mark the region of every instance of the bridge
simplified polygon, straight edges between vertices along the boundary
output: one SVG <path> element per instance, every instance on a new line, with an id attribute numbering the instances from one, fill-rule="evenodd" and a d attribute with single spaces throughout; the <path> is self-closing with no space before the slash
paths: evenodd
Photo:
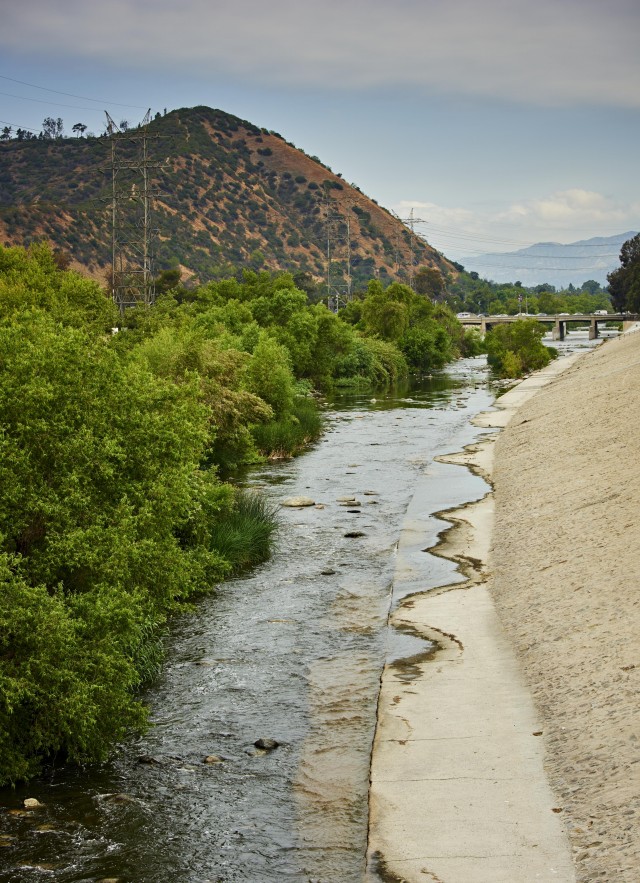
<path id="1" fill-rule="evenodd" d="M 640 320 L 640 315 L 627 313 L 597 313 L 576 313 L 572 314 L 562 313 L 552 315 L 542 314 L 492 315 L 459 315 L 458 319 L 464 327 L 478 327 L 482 334 L 499 324 L 509 324 L 524 319 L 533 319 L 543 324 L 552 326 L 552 336 L 554 340 L 564 340 L 567 332 L 568 324 L 589 325 L 589 339 L 595 339 L 599 337 L 600 326 L 607 323 L 622 323 L 623 330 L 627 330 L 632 325 Z"/>

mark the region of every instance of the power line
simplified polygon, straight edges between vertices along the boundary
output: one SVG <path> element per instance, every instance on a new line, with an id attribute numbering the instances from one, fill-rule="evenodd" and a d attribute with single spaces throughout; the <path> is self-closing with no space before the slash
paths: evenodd
<path id="1" fill-rule="evenodd" d="M 43 99 L 32 98 L 24 96 L 20 96 L 0 91 L 0 95 L 2 95 L 20 100 L 25 100 L 38 103 L 45 104 L 50 106 L 71 108 L 77 110 L 85 110 L 95 112 L 98 108 L 90 107 L 85 107 L 65 104 L 63 103 L 59 103 Z"/>
<path id="2" fill-rule="evenodd" d="M 14 127 L 22 129 L 26 131 L 34 132 L 35 134 L 36 130 L 35 130 L 25 126 L 18 126 L 18 124 L 7 122 L 9 121 L 0 120 L 0 123 L 3 123 L 13 128 Z"/>
<path id="3" fill-rule="evenodd" d="M 115 102 L 100 98 L 100 99 L 75 94 L 40 86 L 6 76 L 0 74 L 0 79 L 2 79 L 28 86 L 34 88 L 53 93 L 90 101 L 102 104 L 107 104 L 136 109 L 144 109 L 143 106 L 137 106 Z"/>
<path id="4" fill-rule="evenodd" d="M 439 233 L 443 233 L 459 239 L 464 239 L 479 242 L 485 242 L 498 244 L 515 245 L 519 245 L 530 248 L 533 244 L 529 241 L 509 239 L 487 236 L 470 233 L 456 229 L 442 226 L 425 221 L 429 228 L 429 232 Z M 582 242 L 580 243 L 556 243 L 564 248 L 603 248 L 610 246 L 606 243 L 598 243 Z"/>

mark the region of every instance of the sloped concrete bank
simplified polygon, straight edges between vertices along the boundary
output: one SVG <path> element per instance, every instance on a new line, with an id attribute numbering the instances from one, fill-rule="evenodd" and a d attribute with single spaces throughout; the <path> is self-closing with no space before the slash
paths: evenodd
<path id="1" fill-rule="evenodd" d="M 392 626 L 419 634 L 437 644 L 437 651 L 422 662 L 420 678 L 407 682 L 391 664 L 383 674 L 371 775 L 370 805 L 369 878 L 391 881 L 434 881 L 440 883 L 523 883 L 554 880 L 571 883 L 575 877 L 563 810 L 545 772 L 546 724 L 534 702 L 514 645 L 513 630 L 535 634 L 522 610 L 502 623 L 493 599 L 495 556 L 492 546 L 495 501 L 490 489 L 480 501 L 437 515 L 454 526 L 443 532 L 431 553 L 457 561 L 462 581 L 425 592 L 411 591 L 392 614 Z M 487 429 L 503 429 L 517 413 L 523 423 L 522 409 L 543 387 L 560 383 L 560 375 L 573 370 L 577 357 L 568 357 L 523 381 L 498 401 L 497 410 L 482 415 L 473 422 Z M 468 467 L 491 483 L 494 477 L 494 455 L 499 432 L 488 434 L 461 453 L 440 459 Z M 516 473 L 511 479 L 515 496 L 534 507 L 536 488 L 523 487 Z M 403 563 L 401 540 L 395 584 L 408 580 L 415 587 L 416 572 Z M 510 548 L 516 563 L 524 563 L 519 549 Z M 541 633 L 533 641 L 545 640 Z"/>
<path id="2" fill-rule="evenodd" d="M 637 535 L 640 516 L 640 333 L 633 333 L 605 343 L 577 363 L 524 406 L 496 442 L 495 485 L 496 511 L 492 557 L 492 595 L 543 720 L 546 770 L 572 844 L 577 881 L 584 883 L 599 880 L 634 883 L 640 880 L 640 546 Z"/>

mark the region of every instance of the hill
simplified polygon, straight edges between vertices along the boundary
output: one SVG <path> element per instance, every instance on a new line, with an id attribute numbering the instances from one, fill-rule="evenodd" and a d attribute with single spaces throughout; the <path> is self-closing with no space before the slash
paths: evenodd
<path id="1" fill-rule="evenodd" d="M 548 282 L 559 288 L 566 288 L 571 283 L 577 287 L 588 280 L 595 280 L 605 287 L 608 273 L 619 267 L 619 256 L 621 245 L 636 234 L 632 231 L 608 237 L 598 237 L 566 244 L 543 242 L 513 252 L 485 254 L 461 258 L 461 262 L 467 270 L 477 272 L 483 277 L 499 283 L 521 281 L 524 286 L 530 287 Z"/>
<path id="2" fill-rule="evenodd" d="M 328 229 L 332 287 L 345 291 L 349 265 L 355 286 L 371 278 L 407 280 L 411 263 L 455 274 L 455 268 L 437 251 L 410 232 L 401 221 L 320 162 L 284 140 L 280 134 L 263 129 L 222 111 L 200 106 L 159 115 L 147 125 L 150 185 L 154 194 L 152 225 L 156 230 L 154 270 L 181 268 L 185 279 L 203 282 L 236 272 L 241 267 L 309 273 L 316 282 L 326 281 Z M 72 256 L 72 265 L 98 278 L 111 266 L 111 205 L 110 138 L 102 137 L 15 139 L 0 144 L 0 242 L 23 245 L 42 237 Z M 118 162 L 134 162 L 136 145 L 124 134 L 117 139 Z M 126 169 L 119 173 L 126 182 Z"/>

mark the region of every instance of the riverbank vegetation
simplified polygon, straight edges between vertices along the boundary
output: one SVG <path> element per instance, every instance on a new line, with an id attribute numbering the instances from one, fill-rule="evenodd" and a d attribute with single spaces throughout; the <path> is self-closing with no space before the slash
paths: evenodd
<path id="1" fill-rule="evenodd" d="M 48 247 L 0 248 L 0 583 L 0 782 L 13 782 L 33 776 L 44 757 L 86 762 L 104 757 L 113 743 L 144 724 L 146 713 L 137 691 L 157 670 L 162 658 L 162 636 L 170 616 L 226 578 L 267 558 L 278 520 L 270 504 L 224 481 L 240 466 L 268 456 L 289 456 L 319 435 L 322 423 L 314 393 L 342 383 L 379 385 L 395 381 L 411 370 L 432 370 L 465 350 L 465 337 L 451 312 L 397 284 L 384 291 L 377 282 L 339 317 L 297 289 L 290 274 L 250 273 L 190 290 L 175 283 L 150 308 L 134 308 L 121 317 L 98 284 L 69 271 Z"/>
<path id="2" fill-rule="evenodd" d="M 502 325 L 497 325 L 486 333 L 484 343 L 489 366 L 502 378 L 517 378 L 544 367 L 553 359 L 557 357 L 557 350 L 546 346 L 541 342 L 545 331 L 544 327 L 534 319 L 525 319 Z"/>
<path id="3" fill-rule="evenodd" d="M 614 308 L 620 311 L 628 311 L 634 313 L 640 312 L 640 233 L 623 244 L 620 254 L 620 267 L 608 275 L 609 287 Z"/>

